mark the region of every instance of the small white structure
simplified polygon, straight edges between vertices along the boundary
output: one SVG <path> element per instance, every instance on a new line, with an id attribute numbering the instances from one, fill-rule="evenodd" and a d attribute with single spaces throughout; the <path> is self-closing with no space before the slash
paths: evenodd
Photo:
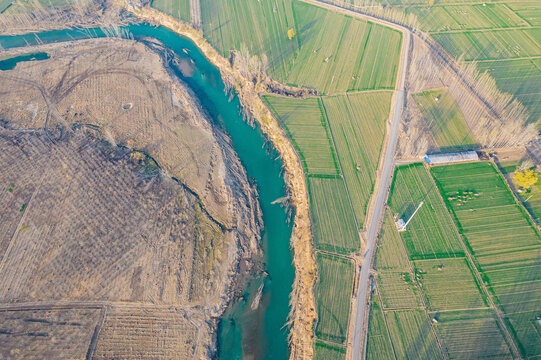
<path id="1" fill-rule="evenodd" d="M 407 221 L 405 221 L 401 218 L 396 221 L 395 223 L 397 228 L 399 232 L 405 231 L 407 228 L 407 226 L 410 222 L 421 207 L 423 205 L 423 201 L 422 200 L 414 212 Z"/>
<path id="2" fill-rule="evenodd" d="M 424 161 L 429 164 L 440 164 L 454 162 L 458 162 L 475 161 L 479 160 L 477 152 L 473 151 L 465 151 L 463 152 L 443 153 L 426 155 L 422 157 Z"/>

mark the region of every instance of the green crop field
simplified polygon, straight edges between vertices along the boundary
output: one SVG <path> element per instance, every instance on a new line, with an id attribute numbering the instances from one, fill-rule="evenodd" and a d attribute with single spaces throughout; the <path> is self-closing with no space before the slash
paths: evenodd
<path id="1" fill-rule="evenodd" d="M 354 266 L 350 261 L 336 256 L 317 253 L 318 281 L 316 282 L 315 291 L 316 304 L 318 312 L 318 320 L 315 332 L 316 336 L 320 339 L 340 344 L 344 343 L 347 336 L 347 332 L 350 308 L 350 300 L 353 289 Z"/>
<path id="2" fill-rule="evenodd" d="M 381 92 L 351 93 L 347 95 L 328 97 L 323 97 L 323 102 L 335 143 L 344 175 L 350 194 L 357 219 L 361 226 L 365 219 L 368 203 L 374 184 L 380 154 L 385 133 L 385 123 L 389 116 L 392 91 Z"/>
<path id="3" fill-rule="evenodd" d="M 183 21 L 190 22 L 190 0 L 152 0 L 151 6 L 156 9 Z"/>
<path id="4" fill-rule="evenodd" d="M 422 200 L 424 204 L 408 225 L 407 230 L 400 234 L 411 260 L 421 259 L 440 258 L 463 256 L 463 251 L 445 206 L 433 184 L 428 173 L 422 164 L 416 163 L 397 167 L 391 188 L 390 207 L 394 215 L 408 220 Z"/>
<path id="5" fill-rule="evenodd" d="M 372 297 L 370 310 L 368 330 L 366 356 L 367 360 L 395 360 L 395 358 L 389 335 L 386 328 L 384 315 L 381 308 L 378 295 L 377 294 Z"/>
<path id="6" fill-rule="evenodd" d="M 359 235 L 343 179 L 339 178 L 333 178 L 335 179 L 310 177 L 308 183 L 313 221 L 314 233 L 316 248 L 336 253 L 348 254 L 359 250 L 360 246 L 360 235 Z"/>
<path id="7" fill-rule="evenodd" d="M 435 326 L 443 348 L 447 356 L 450 360 L 459 359 L 512 359 L 512 355 L 499 327 L 493 310 L 471 310 L 469 311 L 446 312 L 436 313 L 437 323 Z"/>
<path id="8" fill-rule="evenodd" d="M 279 80 L 284 79 L 298 49 L 298 41 L 294 39 L 288 39 L 287 33 L 289 29 L 296 28 L 292 6 L 292 0 L 262 0 L 258 1 L 248 0 L 201 0 L 201 12 L 204 35 L 214 47 L 218 49 L 225 57 L 229 56 L 229 51 L 234 49 L 239 50 L 245 45 L 250 54 L 261 56 L 265 54 L 268 60 L 270 73 Z"/>
<path id="9" fill-rule="evenodd" d="M 424 311 L 416 310 L 402 310 L 400 311 L 392 311 L 386 312 L 386 317 L 389 331 L 396 355 L 397 359 L 406 359 L 417 360 L 421 359 L 434 360 L 442 358 L 434 333 Z"/>
<path id="10" fill-rule="evenodd" d="M 394 87 L 398 64 L 401 40 L 401 34 L 391 29 L 300 2 L 293 2 L 300 46 L 300 50 L 288 75 L 286 82 L 320 89 L 324 94 L 342 93 L 348 90 L 379 89 L 385 88 L 390 89 Z M 386 46 L 382 47 L 383 42 Z"/>
<path id="11" fill-rule="evenodd" d="M 541 118 L 541 92 L 538 87 L 541 82 L 541 59 L 519 59 L 503 61 L 485 61 L 477 63 L 478 69 L 482 72 L 488 72 L 496 81 L 497 86 L 503 91 L 515 95 L 518 101 L 525 105 L 530 113 L 530 121 L 534 122 Z"/>
<path id="12" fill-rule="evenodd" d="M 519 16 L 527 22 L 532 26 L 541 26 L 541 7 L 539 7 L 538 3 L 534 1 L 521 1 L 517 2 L 513 1 L 507 3 L 507 6 L 515 12 Z"/>
<path id="13" fill-rule="evenodd" d="M 478 60 L 501 59 L 506 59 L 537 56 L 541 56 L 541 43 L 535 40 L 541 38 L 541 29 L 514 29 L 510 30 L 484 31 L 478 31 L 451 33 L 435 33 L 431 36 L 439 43 L 454 57 L 458 57 L 464 53 L 464 61 Z"/>
<path id="14" fill-rule="evenodd" d="M 383 305 L 386 309 L 401 308 L 417 308 L 421 305 L 417 289 L 414 282 L 412 273 L 409 270 L 405 271 L 382 270 L 378 272 L 377 277 L 378 289 L 380 293 Z"/>
<path id="15" fill-rule="evenodd" d="M 314 360 L 332 360 L 337 359 L 335 360 L 345 359 L 346 355 L 346 351 L 344 347 L 332 345 L 316 340 L 315 343 Z"/>
<path id="16" fill-rule="evenodd" d="M 386 211 L 375 258 L 375 268 L 379 270 L 388 270 L 388 269 L 400 271 L 409 271 L 409 266 L 408 259 L 404 251 L 403 245 L 393 220 L 388 210 Z"/>
<path id="17" fill-rule="evenodd" d="M 426 305 L 431 311 L 473 308 L 481 308 L 487 306 L 472 272 L 469 267 L 466 258 L 454 258 L 452 259 L 422 260 L 414 262 L 416 270 L 416 279 L 420 286 L 425 299 Z"/>
<path id="18" fill-rule="evenodd" d="M 339 171 L 336 157 L 325 118 L 322 108 L 321 100 L 317 98 L 298 99 L 274 96 L 264 96 L 264 100 L 275 116 L 286 129 L 303 163 L 304 170 L 307 174 L 330 175 L 338 175 Z"/>
<path id="19" fill-rule="evenodd" d="M 443 89 L 427 91 L 413 95 L 414 100 L 421 111 L 428 127 L 429 127 L 437 145 L 444 150 L 451 150 L 470 149 L 476 146 L 476 142 L 470 133 L 470 131 L 458 106 L 449 92 Z"/>
<path id="20" fill-rule="evenodd" d="M 492 163 L 487 162 L 433 167 L 431 170 L 436 179 L 441 192 L 461 231 L 470 247 L 490 289 L 496 296 L 499 305 L 505 314 L 523 355 L 529 357 L 541 356 L 541 332 L 535 329 L 535 314 L 541 312 L 541 237 L 524 209 L 518 205 L 503 178 Z"/>

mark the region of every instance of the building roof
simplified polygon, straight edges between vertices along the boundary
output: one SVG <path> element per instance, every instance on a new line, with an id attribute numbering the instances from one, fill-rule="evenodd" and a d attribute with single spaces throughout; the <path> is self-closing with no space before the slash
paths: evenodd
<path id="1" fill-rule="evenodd" d="M 433 164 L 438 164 L 451 162 L 474 161 L 480 160 L 477 154 L 475 151 L 466 151 L 462 152 L 444 153 L 425 155 L 423 158 L 426 163 Z"/>

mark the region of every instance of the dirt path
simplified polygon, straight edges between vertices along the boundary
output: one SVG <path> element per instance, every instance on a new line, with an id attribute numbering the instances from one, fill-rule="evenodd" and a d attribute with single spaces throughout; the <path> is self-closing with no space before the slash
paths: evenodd
<path id="1" fill-rule="evenodd" d="M 193 26 L 197 29 L 201 29 L 202 25 L 201 11 L 200 0 L 190 0 L 190 18 L 192 26 Z"/>

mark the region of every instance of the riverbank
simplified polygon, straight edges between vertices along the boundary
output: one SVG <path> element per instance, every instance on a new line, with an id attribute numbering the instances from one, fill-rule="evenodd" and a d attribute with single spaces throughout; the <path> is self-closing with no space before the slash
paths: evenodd
<path id="1" fill-rule="evenodd" d="M 317 315 L 315 307 L 313 288 L 316 275 L 315 260 L 312 246 L 311 227 L 307 189 L 302 168 L 295 150 L 283 130 L 263 103 L 254 84 L 243 77 L 239 71 L 231 66 L 229 60 L 220 55 L 204 38 L 201 32 L 182 22 L 148 7 L 136 8 L 128 4 L 122 4 L 127 10 L 142 20 L 163 26 L 193 41 L 209 61 L 219 69 L 225 82 L 233 86 L 244 109 L 260 126 L 262 131 L 272 143 L 279 153 L 284 164 L 284 177 L 290 196 L 291 204 L 295 211 L 291 241 L 293 252 L 293 261 L 295 268 L 295 277 L 290 302 L 291 307 L 289 319 L 290 330 L 290 359 L 296 359 L 313 358 L 313 328 Z"/>

